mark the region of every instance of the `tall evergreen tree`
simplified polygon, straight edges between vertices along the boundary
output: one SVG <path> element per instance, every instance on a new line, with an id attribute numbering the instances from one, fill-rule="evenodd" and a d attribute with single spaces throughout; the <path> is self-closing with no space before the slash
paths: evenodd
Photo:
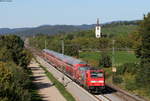
<path id="1" fill-rule="evenodd" d="M 139 69 L 139 71 L 137 75 L 137 80 L 140 84 L 144 85 L 145 88 L 147 84 L 148 86 L 150 83 L 150 76 L 149 78 L 150 74 L 150 13 L 146 16 L 144 16 L 144 18 L 140 25 L 139 34 L 140 32 L 141 38 L 141 42 L 142 40 L 140 47 L 138 48 L 137 55 L 140 57 L 141 61 L 141 65 Z"/>

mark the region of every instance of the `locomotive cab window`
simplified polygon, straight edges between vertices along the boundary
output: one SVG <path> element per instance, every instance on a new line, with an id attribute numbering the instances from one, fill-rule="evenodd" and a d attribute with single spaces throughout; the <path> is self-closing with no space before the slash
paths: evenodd
<path id="1" fill-rule="evenodd" d="M 91 78 L 102 78 L 104 76 L 103 72 L 91 72 Z"/>
<path id="2" fill-rule="evenodd" d="M 80 67 L 78 68 L 80 71 L 84 71 L 89 69 L 89 67 Z"/>

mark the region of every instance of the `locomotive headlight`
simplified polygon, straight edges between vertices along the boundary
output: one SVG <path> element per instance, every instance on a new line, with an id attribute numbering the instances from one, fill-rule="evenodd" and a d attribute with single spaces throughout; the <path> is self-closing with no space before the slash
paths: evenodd
<path id="1" fill-rule="evenodd" d="M 104 83 L 104 81 L 102 80 L 98 81 L 91 81 L 91 83 Z"/>
<path id="2" fill-rule="evenodd" d="M 101 81 L 97 81 L 100 83 L 104 83 L 104 81 L 102 79 Z"/>
<path id="3" fill-rule="evenodd" d="M 91 83 L 96 83 L 98 81 L 91 81 Z"/>

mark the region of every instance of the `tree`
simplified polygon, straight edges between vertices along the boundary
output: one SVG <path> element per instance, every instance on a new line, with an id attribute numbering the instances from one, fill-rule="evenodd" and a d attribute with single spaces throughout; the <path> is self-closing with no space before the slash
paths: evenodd
<path id="1" fill-rule="evenodd" d="M 99 40 L 98 44 L 99 42 L 98 49 L 100 49 L 101 50 L 109 48 L 111 45 L 110 41 L 111 43 L 110 39 L 106 38 L 97 39 Z"/>
<path id="2" fill-rule="evenodd" d="M 29 63 L 29 62 L 31 59 L 31 55 L 28 51 L 24 49 L 24 44 L 23 40 L 19 37 L 15 35 L 2 35 L 4 36 L 0 36 L 0 60 L 3 61 L 10 61 L 10 60 L 17 64 L 18 65 L 22 67 L 26 67 Z"/>
<path id="3" fill-rule="evenodd" d="M 31 86 L 31 81 L 29 77 L 26 69 L 25 69 L 26 67 L 29 63 L 31 59 L 31 55 L 32 56 L 29 51 L 27 51 L 24 47 L 24 43 L 22 39 L 21 41 L 21 38 L 15 35 L 2 35 L 4 36 L 0 36 L 0 101 L 31 101 L 31 94 L 29 91 L 29 90 Z M 23 67 L 25 68 L 20 68 Z"/>
<path id="4" fill-rule="evenodd" d="M 135 49 L 141 45 L 141 36 L 139 35 L 139 31 L 137 30 L 128 35 L 128 39 L 130 39 L 132 44 L 131 44 L 133 49 Z"/>
<path id="5" fill-rule="evenodd" d="M 16 66 L 14 63 L 10 62 L 8 63 L 0 62 L 0 72 L 1 70 L 0 75 L 0 101 L 31 101 L 31 97 L 30 94 L 26 88 L 28 83 L 26 82 L 29 80 L 27 76 L 24 72 L 22 68 Z"/>
<path id="6" fill-rule="evenodd" d="M 75 56 L 79 57 L 79 49 L 78 45 L 72 44 L 69 45 L 69 43 L 66 47 L 65 45 L 65 54 L 71 56 Z"/>
<path id="7" fill-rule="evenodd" d="M 141 37 L 141 44 L 138 49 L 136 53 L 141 60 L 141 66 L 138 71 L 137 80 L 137 82 L 141 84 L 142 85 L 144 86 L 142 87 L 147 87 L 145 86 L 150 84 L 150 77 L 149 79 L 150 71 L 150 12 L 146 17 L 145 15 L 143 21 L 141 21 L 139 32 L 139 33 Z"/>
<path id="8" fill-rule="evenodd" d="M 111 57 L 107 54 L 109 53 L 103 52 L 101 54 L 100 62 L 99 60 L 99 65 L 103 67 L 111 67 L 112 66 Z"/>
<path id="9" fill-rule="evenodd" d="M 139 48 L 140 52 L 139 50 L 140 53 L 137 53 L 141 59 L 142 64 L 143 63 L 147 63 L 148 62 L 149 64 L 150 60 L 150 13 L 146 16 L 144 16 L 144 19 L 141 23 L 140 27 L 139 32 L 141 36 L 141 44 Z"/>

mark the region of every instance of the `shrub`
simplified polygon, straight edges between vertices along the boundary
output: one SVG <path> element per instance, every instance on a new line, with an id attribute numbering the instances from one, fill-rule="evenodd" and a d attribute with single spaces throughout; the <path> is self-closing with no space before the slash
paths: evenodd
<path id="1" fill-rule="evenodd" d="M 126 63 L 122 65 L 117 68 L 117 74 L 119 75 L 123 75 L 124 73 L 128 73 L 135 74 L 136 73 L 139 66 L 138 64 L 134 63 Z"/>
<path id="2" fill-rule="evenodd" d="M 111 67 L 112 66 L 111 57 L 107 54 L 109 53 L 103 52 L 101 54 L 100 62 L 99 60 L 99 65 L 103 67 Z"/>
<path id="3" fill-rule="evenodd" d="M 121 76 L 117 75 L 116 75 L 114 76 L 113 77 L 113 82 L 117 84 L 119 84 L 123 82 L 123 80 Z"/>
<path id="4" fill-rule="evenodd" d="M 15 64 L 11 62 L 12 63 L 6 63 L 8 64 L 1 62 L 0 63 L 0 72 L 1 70 L 0 75 L 0 98 L 5 101 L 7 101 L 8 98 L 9 100 L 10 101 L 30 101 L 31 99 L 30 93 L 28 91 L 27 87 L 29 79 L 26 74 L 21 67 L 16 66 Z"/>
<path id="5" fill-rule="evenodd" d="M 125 82 L 125 87 L 127 90 L 131 90 L 132 91 L 136 89 L 137 87 L 136 88 L 136 84 L 135 80 L 127 80 L 126 84 Z"/>

